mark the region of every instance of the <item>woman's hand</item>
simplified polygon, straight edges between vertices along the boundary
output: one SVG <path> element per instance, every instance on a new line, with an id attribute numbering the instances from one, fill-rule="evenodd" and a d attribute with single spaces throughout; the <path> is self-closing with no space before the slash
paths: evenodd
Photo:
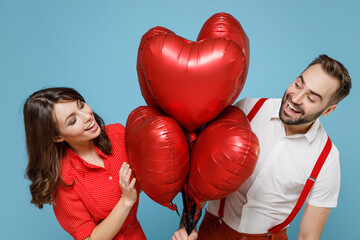
<path id="1" fill-rule="evenodd" d="M 122 196 L 118 202 L 108 216 L 92 230 L 91 236 L 87 239 L 96 240 L 113 239 L 115 235 L 119 232 L 134 204 L 137 200 L 137 191 L 135 187 L 134 187 L 136 179 L 134 177 L 130 182 L 131 172 L 132 172 L 129 165 L 127 163 L 123 163 L 121 168 L 119 172 L 119 182 L 122 192 Z"/>
<path id="2" fill-rule="evenodd" d="M 119 172 L 119 182 L 122 192 L 122 198 L 124 198 L 126 204 L 130 206 L 132 206 L 137 200 L 137 191 L 135 187 L 136 178 L 133 178 L 130 183 L 131 172 L 132 172 L 130 165 L 124 162 Z"/>

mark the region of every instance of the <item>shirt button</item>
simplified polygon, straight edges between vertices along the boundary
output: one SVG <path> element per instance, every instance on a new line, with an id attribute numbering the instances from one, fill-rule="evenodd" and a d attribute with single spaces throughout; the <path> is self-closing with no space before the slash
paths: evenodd
<path id="1" fill-rule="evenodd" d="M 131 226 L 132 225 L 128 225 L 127 228 L 130 228 Z"/>
<path id="2" fill-rule="evenodd" d="M 112 180 L 114 178 L 111 176 L 110 175 L 109 180 Z"/>
<path id="3" fill-rule="evenodd" d="M 134 211 L 130 211 L 130 214 L 134 213 L 132 212 Z"/>
<path id="4" fill-rule="evenodd" d="M 247 238 L 246 237 L 242 237 L 242 240 L 246 240 Z"/>

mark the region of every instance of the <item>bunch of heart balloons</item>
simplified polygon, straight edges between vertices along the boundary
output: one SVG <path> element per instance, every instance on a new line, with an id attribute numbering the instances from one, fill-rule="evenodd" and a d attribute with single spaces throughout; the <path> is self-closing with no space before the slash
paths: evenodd
<path id="1" fill-rule="evenodd" d="M 171 209 L 177 209 L 172 203 L 173 198 L 184 189 L 187 196 L 199 206 L 201 202 L 222 198 L 238 189 L 241 185 L 252 173 L 255 167 L 259 152 L 259 146 L 257 138 L 251 129 L 247 118 L 240 109 L 232 105 L 239 95 L 244 85 L 249 65 L 249 41 L 240 23 L 232 16 L 226 13 L 218 13 L 209 18 L 202 28 L 196 42 L 190 41 L 163 27 L 152 28 L 142 37 L 138 51 L 137 70 L 140 88 L 147 105 L 139 107 L 131 112 L 126 123 L 126 145 L 129 161 L 136 177 L 142 189 L 152 200 Z"/>

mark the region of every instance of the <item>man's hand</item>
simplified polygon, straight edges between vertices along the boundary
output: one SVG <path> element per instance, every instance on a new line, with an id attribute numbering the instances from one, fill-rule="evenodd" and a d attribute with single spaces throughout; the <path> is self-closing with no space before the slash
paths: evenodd
<path id="1" fill-rule="evenodd" d="M 174 234 L 171 239 L 172 240 L 196 240 L 198 236 L 198 232 L 197 234 L 196 230 L 193 230 L 191 234 L 188 237 L 186 229 L 183 227 L 181 228 L 177 231 Z"/>

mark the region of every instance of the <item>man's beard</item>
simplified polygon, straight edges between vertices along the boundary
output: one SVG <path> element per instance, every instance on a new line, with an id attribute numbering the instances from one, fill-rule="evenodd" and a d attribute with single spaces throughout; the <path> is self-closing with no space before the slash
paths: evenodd
<path id="1" fill-rule="evenodd" d="M 292 102 L 292 100 L 291 96 L 285 94 L 287 93 L 285 92 L 284 96 L 283 96 L 279 112 L 279 116 L 281 121 L 285 124 L 290 125 L 297 125 L 309 123 L 315 120 L 319 117 L 320 117 L 326 108 L 326 107 L 320 111 L 317 112 L 307 116 L 303 109 L 299 105 Z M 296 118 L 292 118 L 287 115 L 284 110 L 285 107 L 284 104 L 287 100 L 299 111 L 302 115 Z"/>

